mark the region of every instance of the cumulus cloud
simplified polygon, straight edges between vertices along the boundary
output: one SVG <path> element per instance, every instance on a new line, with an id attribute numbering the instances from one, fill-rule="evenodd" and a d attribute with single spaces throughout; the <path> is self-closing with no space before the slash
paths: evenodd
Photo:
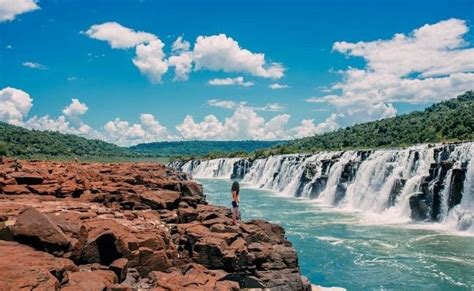
<path id="1" fill-rule="evenodd" d="M 141 114 L 140 119 L 140 123 L 131 124 L 127 121 L 121 120 L 119 117 L 112 121 L 107 122 L 104 128 L 104 135 L 106 140 L 117 144 L 126 146 L 145 142 L 149 142 L 172 139 L 172 137 L 168 134 L 168 130 L 158 122 L 152 114 Z"/>
<path id="2" fill-rule="evenodd" d="M 183 51 L 178 55 L 174 55 L 168 58 L 168 65 L 174 67 L 175 72 L 175 76 L 174 80 L 177 81 L 183 81 L 188 80 L 189 73 L 192 71 L 192 64 L 193 60 L 192 57 L 192 53 L 191 53 L 187 51 Z"/>
<path id="3" fill-rule="evenodd" d="M 134 47 L 140 44 L 152 42 L 156 39 L 156 36 L 152 34 L 140 31 L 136 31 L 132 29 L 125 27 L 120 24 L 116 22 L 108 22 L 100 24 L 93 25 L 84 33 L 91 38 L 108 42 L 111 47 L 115 49 L 125 49 Z"/>
<path id="4" fill-rule="evenodd" d="M 289 86 L 285 84 L 273 83 L 268 86 L 268 87 L 275 90 L 276 89 L 282 89 L 289 88 Z"/>
<path id="5" fill-rule="evenodd" d="M 34 116 L 25 121 L 22 126 L 31 129 L 46 131 L 56 131 L 61 133 L 78 135 L 81 136 L 94 139 L 102 139 L 102 135 L 88 125 L 81 122 L 76 125 L 72 124 L 66 117 L 62 115 L 56 118 L 51 118 L 48 114 L 40 117 Z"/>
<path id="6" fill-rule="evenodd" d="M 162 74 L 163 75 L 167 72 L 168 68 L 168 64 L 164 59 L 165 55 L 163 51 L 164 44 L 161 40 L 156 39 L 146 44 L 141 44 L 136 47 L 136 56 L 133 60 L 133 62 L 143 75 L 147 76 L 152 83 L 161 83 Z"/>
<path id="7" fill-rule="evenodd" d="M 40 8 L 37 3 L 39 1 L 33 0 L 0 0 L 0 22 L 12 21 L 18 15 L 36 10 Z"/>
<path id="8" fill-rule="evenodd" d="M 41 70 L 47 70 L 47 67 L 39 63 L 35 62 L 31 62 L 27 61 L 28 62 L 23 62 L 22 65 L 29 68 Z"/>
<path id="9" fill-rule="evenodd" d="M 81 103 L 78 99 L 73 98 L 70 104 L 64 108 L 62 112 L 66 117 L 73 118 L 77 118 L 82 115 L 86 113 L 88 109 L 87 105 L 85 103 Z"/>
<path id="10" fill-rule="evenodd" d="M 237 41 L 223 34 L 208 36 L 199 36 L 196 40 L 194 48 L 194 59 L 196 66 L 196 70 L 206 69 L 215 71 L 234 72 L 243 72 L 248 73 L 254 76 L 266 78 L 273 78 L 277 79 L 283 77 L 284 73 L 284 69 L 279 63 L 272 63 L 268 64 L 263 53 L 253 53 L 246 49 L 241 48 Z"/>
<path id="11" fill-rule="evenodd" d="M 190 49 L 190 43 L 187 41 L 185 39 L 184 41 L 182 36 L 180 36 L 173 42 L 172 47 L 172 51 L 175 52 L 189 51 Z"/>
<path id="12" fill-rule="evenodd" d="M 338 52 L 350 57 L 362 57 L 366 62 L 365 68 L 349 68 L 344 71 L 340 71 L 343 80 L 330 87 L 332 91 L 337 91 L 341 93 L 309 98 L 305 101 L 316 103 L 326 102 L 337 107 L 338 112 L 344 113 L 347 123 L 360 122 L 394 116 L 396 111 L 392 104 L 398 102 L 414 104 L 438 102 L 458 95 L 473 88 L 474 80 L 474 48 L 470 47 L 463 36 L 469 31 L 465 21 L 457 19 L 451 19 L 432 24 L 427 24 L 413 31 L 409 34 L 395 34 L 392 39 L 352 43 L 343 41 L 334 43 L 333 51 Z"/>
<path id="13" fill-rule="evenodd" d="M 182 138 L 187 139 L 222 140 L 243 140 L 247 139 L 254 140 L 271 140 L 288 139 L 306 136 L 337 128 L 337 124 L 334 124 L 329 118 L 323 125 L 317 125 L 311 120 L 305 122 L 294 128 L 289 128 L 288 123 L 290 118 L 290 114 L 280 114 L 273 117 L 267 121 L 264 117 L 258 115 L 257 110 L 244 104 L 235 104 L 230 103 L 227 108 L 233 108 L 237 106 L 233 114 L 221 121 L 214 115 L 207 115 L 201 122 L 196 122 L 192 116 L 187 115 L 181 124 L 177 125 L 176 128 Z M 307 128 L 310 122 L 312 127 Z"/>
<path id="14" fill-rule="evenodd" d="M 258 77 L 278 79 L 284 76 L 284 67 L 278 63 L 268 63 L 263 53 L 254 53 L 239 46 L 238 42 L 224 34 L 208 36 L 198 36 L 191 51 L 191 44 L 180 36 L 174 41 L 171 47 L 171 55 L 167 58 L 163 50 L 165 44 L 154 34 L 134 30 L 123 26 L 116 22 L 107 22 L 105 23 L 92 25 L 84 34 L 92 38 L 108 42 L 112 48 L 124 49 L 135 48 L 136 52 L 133 62 L 138 69 L 154 83 L 161 83 L 162 76 L 166 73 L 169 67 L 173 67 L 175 71 L 174 81 L 183 81 L 188 79 L 194 65 L 194 70 L 204 70 L 247 73 Z M 246 86 L 253 85 L 253 82 L 242 82 L 237 85 Z"/>
<path id="15" fill-rule="evenodd" d="M 338 125 L 337 119 L 344 116 L 340 114 L 333 113 L 323 122 L 319 124 L 315 124 L 314 119 L 303 119 L 299 125 L 293 129 L 294 137 L 297 138 L 301 138 L 336 130 L 339 128 L 339 123 Z"/>
<path id="16" fill-rule="evenodd" d="M 220 78 L 213 79 L 208 81 L 208 84 L 212 86 L 223 86 L 236 85 L 246 87 L 252 86 L 255 84 L 252 82 L 248 81 L 244 81 L 244 78 L 241 76 L 233 78 L 228 78 L 218 79 Z"/>
<path id="17" fill-rule="evenodd" d="M 0 120 L 8 123 L 16 125 L 20 125 L 24 118 L 26 117 L 32 106 L 32 99 L 29 94 L 21 90 L 9 87 L 0 90 Z"/>
<path id="18" fill-rule="evenodd" d="M 222 122 L 218 120 L 216 116 L 212 115 L 208 115 L 200 122 L 195 122 L 192 116 L 187 115 L 182 123 L 176 126 L 177 130 L 184 139 L 197 139 L 220 140 L 234 140 L 251 139 L 266 140 L 281 139 L 287 136 L 284 127 L 287 123 L 290 116 L 286 114 L 278 115 L 267 121 L 256 113 L 252 108 L 244 106 L 239 106 L 232 116 L 228 117 Z"/>

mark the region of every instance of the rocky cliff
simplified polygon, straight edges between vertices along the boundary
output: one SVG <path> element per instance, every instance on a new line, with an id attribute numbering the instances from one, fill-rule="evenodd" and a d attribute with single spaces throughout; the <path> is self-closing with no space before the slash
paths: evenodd
<path id="1" fill-rule="evenodd" d="M 182 174 L 159 164 L 129 163 L 118 164 L 66 163 L 31 161 L 19 161 L 3 158 L 0 162 L 0 290 L 133 290 L 142 289 L 165 290 L 237 290 L 241 288 L 275 288 L 279 290 L 309 290 L 310 286 L 307 280 L 300 275 L 297 256 L 281 227 L 264 221 L 249 221 L 236 226 L 231 223 L 229 209 L 206 204 L 201 187 Z"/>

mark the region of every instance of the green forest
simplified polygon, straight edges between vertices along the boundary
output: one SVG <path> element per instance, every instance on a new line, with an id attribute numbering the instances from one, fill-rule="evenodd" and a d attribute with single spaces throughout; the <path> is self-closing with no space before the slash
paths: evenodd
<path id="1" fill-rule="evenodd" d="M 386 119 L 358 124 L 323 134 L 291 141 L 268 150 L 256 151 L 253 155 L 257 157 L 278 154 L 302 152 L 313 152 L 327 150 L 362 149 L 392 147 L 404 147 L 421 143 L 456 142 L 474 140 L 474 91 L 469 91 L 455 98 L 435 104 L 422 111 L 418 111 Z"/>
<path id="2" fill-rule="evenodd" d="M 63 159 L 79 157 L 91 159 L 95 160 L 101 158 L 130 158 L 138 156 L 127 149 L 99 140 L 92 140 L 69 134 L 62 134 L 57 132 L 47 131 L 30 130 L 0 122 L 0 155 L 7 155 L 20 158 L 33 159 Z"/>
<path id="3" fill-rule="evenodd" d="M 131 151 L 138 153 L 152 154 L 162 156 L 184 156 L 188 157 L 195 156 L 205 156 L 209 157 L 216 156 L 216 157 L 230 154 L 238 156 L 239 155 L 244 155 L 251 152 L 272 147 L 283 143 L 283 141 L 258 141 L 246 140 L 244 141 L 181 141 L 159 142 L 141 144 L 130 147 Z"/>

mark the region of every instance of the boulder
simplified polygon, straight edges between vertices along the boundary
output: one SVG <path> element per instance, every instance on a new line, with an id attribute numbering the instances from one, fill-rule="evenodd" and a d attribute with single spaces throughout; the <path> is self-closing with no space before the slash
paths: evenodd
<path id="1" fill-rule="evenodd" d="M 68 249 L 70 242 L 68 238 L 60 228 L 46 215 L 33 208 L 25 208 L 20 214 L 17 219 L 15 224 L 12 229 L 13 231 L 15 240 L 31 246 L 39 250 L 44 250 L 52 252 L 60 251 L 64 251 Z"/>
<path id="2" fill-rule="evenodd" d="M 20 172 L 15 172 L 11 174 L 11 177 L 15 179 L 18 184 L 35 185 L 43 183 L 44 178 L 40 175 L 32 173 Z"/>
<path id="3" fill-rule="evenodd" d="M 121 258 L 117 259 L 110 264 L 109 269 L 114 272 L 117 276 L 119 282 L 122 282 L 126 278 L 128 267 L 128 260 L 125 258 Z"/>
<path id="4" fill-rule="evenodd" d="M 102 291 L 116 283 L 117 283 L 117 278 L 114 272 L 105 270 L 99 270 L 89 271 L 85 270 L 85 271 L 72 272 L 68 273 L 68 283 L 63 286 L 60 290 L 69 291 Z"/>
<path id="5" fill-rule="evenodd" d="M 40 195 L 56 195 L 58 191 L 61 188 L 56 184 L 42 184 L 38 185 L 32 185 L 28 186 L 28 188 L 32 193 Z"/>
<path id="6" fill-rule="evenodd" d="M 0 190 L 5 194 L 10 195 L 15 195 L 30 194 L 30 192 L 27 187 L 26 185 L 18 185 L 11 184 L 3 186 Z"/>
<path id="7" fill-rule="evenodd" d="M 22 290 L 56 290 L 64 283 L 68 282 L 68 271 L 78 271 L 77 267 L 72 261 L 62 258 L 57 258 L 45 252 L 37 251 L 30 247 L 14 242 L 0 241 L 0 290 L 17 290 L 21 287 Z"/>
<path id="8" fill-rule="evenodd" d="M 148 205 L 153 209 L 166 209 L 170 210 L 177 209 L 179 202 L 180 197 L 180 193 L 176 191 L 166 190 L 159 191 L 149 191 L 141 193 L 140 197 L 142 202 L 147 205 Z"/>

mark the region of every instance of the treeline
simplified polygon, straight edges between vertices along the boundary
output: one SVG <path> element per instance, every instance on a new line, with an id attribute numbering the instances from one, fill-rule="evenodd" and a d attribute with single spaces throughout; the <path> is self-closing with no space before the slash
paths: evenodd
<path id="1" fill-rule="evenodd" d="M 474 91 L 469 91 L 456 98 L 435 104 L 422 111 L 414 112 L 386 119 L 359 124 L 323 134 L 291 141 L 268 150 L 254 153 L 256 156 L 263 155 L 330 150 L 359 149 L 393 147 L 404 147 L 422 143 L 456 142 L 461 141 L 474 141 Z"/>
<path id="2" fill-rule="evenodd" d="M 113 144 L 98 140 L 92 140 L 69 134 L 62 134 L 58 132 L 31 130 L 1 122 L 0 123 L 0 155 L 6 155 L 20 158 L 31 159 L 61 159 L 76 158 L 94 159 L 94 160 L 106 158 L 134 158 L 140 155 L 129 151 L 128 149 L 117 146 Z"/>
<path id="3" fill-rule="evenodd" d="M 227 156 L 233 156 L 246 155 L 257 150 L 266 149 L 282 143 L 284 141 L 257 141 L 247 140 L 245 141 L 181 141 L 159 142 L 140 144 L 130 147 L 130 150 L 137 153 L 143 153 L 169 157 L 202 157 L 209 158 Z"/>

